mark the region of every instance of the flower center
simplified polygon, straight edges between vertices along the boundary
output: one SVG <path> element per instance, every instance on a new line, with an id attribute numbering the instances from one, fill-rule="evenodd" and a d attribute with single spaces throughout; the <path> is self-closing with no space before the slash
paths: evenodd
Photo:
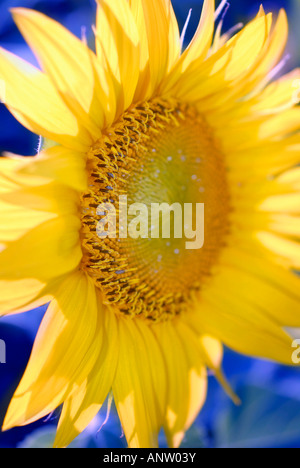
<path id="1" fill-rule="evenodd" d="M 127 111 L 112 128 L 108 129 L 100 140 L 90 149 L 87 160 L 89 190 L 82 195 L 82 243 L 83 253 L 82 268 L 92 276 L 105 301 L 121 313 L 132 316 L 140 316 L 155 321 L 174 317 L 186 309 L 209 276 L 225 241 L 228 230 L 229 199 L 223 158 L 215 143 L 211 130 L 205 121 L 194 108 L 175 102 L 157 100 L 141 104 Z"/>

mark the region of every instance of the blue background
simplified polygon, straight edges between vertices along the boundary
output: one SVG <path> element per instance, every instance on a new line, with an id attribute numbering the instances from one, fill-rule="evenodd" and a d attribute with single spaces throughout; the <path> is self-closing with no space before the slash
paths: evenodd
<path id="1" fill-rule="evenodd" d="M 225 371 L 233 387 L 243 402 L 242 406 L 236 407 L 224 393 L 211 375 L 209 379 L 209 388 L 208 397 L 204 408 L 193 427 L 188 431 L 182 446 L 189 447 L 300 447 L 300 374 L 298 369 L 286 367 L 241 356 L 226 349 L 224 363 Z M 82 26 L 87 26 L 87 32 L 94 21 L 95 7 L 95 0 L 26 0 L 12 1 L 0 0 L 0 45 L 36 64 L 32 54 L 26 45 L 11 19 L 9 8 L 16 6 L 35 8 L 60 21 L 75 34 L 80 36 Z M 7 364 L 0 364 L 0 423 L 1 425 L 9 401 L 25 369 L 39 324 L 45 312 L 45 306 L 27 313 L 0 319 L 0 339 L 5 340 L 7 348 Z M 53 440 L 58 417 L 58 412 L 43 420 L 22 428 L 16 428 L 0 435 L 0 447 L 50 447 Z M 24 155 L 31 155 L 36 152 L 39 138 L 23 128 L 9 113 L 4 106 L 0 104 L 0 152 L 9 151 Z M 113 408 L 108 422 L 99 430 L 106 416 L 105 409 L 96 418 L 86 431 L 72 445 L 76 447 L 105 447 L 110 448 L 125 447 L 125 442 L 120 424 Z M 299 39 L 300 0 L 267 0 L 262 3 L 267 11 L 277 11 L 281 6 L 287 10 L 290 21 L 290 41 L 287 49 L 291 56 L 287 66 L 287 70 L 299 65 L 300 54 Z M 225 28 L 229 28 L 240 21 L 245 23 L 257 13 L 261 1 L 249 0 L 230 0 L 231 6 L 225 18 Z M 174 0 L 173 3 L 181 29 L 191 7 L 193 12 L 186 39 L 190 39 L 196 26 L 201 12 L 202 0 Z M 165 440 L 161 435 L 161 446 L 165 446 Z"/>

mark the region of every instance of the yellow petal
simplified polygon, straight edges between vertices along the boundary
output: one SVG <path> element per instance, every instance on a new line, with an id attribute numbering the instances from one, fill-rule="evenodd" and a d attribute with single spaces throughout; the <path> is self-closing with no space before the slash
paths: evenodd
<path id="1" fill-rule="evenodd" d="M 286 291 L 282 284 L 281 286 L 279 281 L 271 278 L 262 279 L 259 274 L 255 275 L 243 270 L 226 266 L 221 274 L 220 272 L 221 277 L 219 281 L 225 289 L 232 293 L 235 297 L 239 298 L 246 303 L 254 304 L 260 310 L 264 312 L 266 316 L 271 318 L 276 323 L 283 327 L 290 326 L 300 326 L 300 311 L 299 313 L 300 299 L 294 293 Z M 239 287 L 235 290 L 234 282 L 239 275 Z M 300 284 L 299 278 L 298 283 Z"/>
<path id="2" fill-rule="evenodd" d="M 256 19 L 247 25 L 238 35 L 238 40 L 235 42 L 234 39 L 229 42 L 236 43 L 233 48 L 229 64 L 226 68 L 225 75 L 225 80 L 232 80 L 236 78 L 246 70 L 250 69 L 251 65 L 255 64 L 257 57 L 261 51 L 268 37 L 269 31 L 271 27 L 272 19 L 272 15 L 268 14 Z"/>
<path id="3" fill-rule="evenodd" d="M 179 320 L 175 323 L 163 323 L 153 328 L 163 353 L 166 362 L 168 387 L 167 388 L 167 410 L 166 410 L 164 427 L 168 442 L 171 447 L 178 447 L 183 439 L 185 432 L 193 422 L 205 400 L 206 394 L 206 374 L 203 360 L 195 338 L 189 330 L 186 332 Z"/>
<path id="4" fill-rule="evenodd" d="M 37 280 L 31 279 L 27 279 L 23 280 L 13 281 L 0 280 L 0 317 L 12 313 L 20 313 L 45 304 L 52 298 L 47 287 L 45 287 L 45 284 Z"/>
<path id="5" fill-rule="evenodd" d="M 290 351 L 291 341 L 288 335 L 283 331 L 282 326 L 277 323 L 275 318 L 268 314 L 264 308 L 268 301 L 264 299 L 263 294 L 258 293 L 257 299 L 262 299 L 259 308 L 252 300 L 247 298 L 247 291 L 243 294 L 243 282 L 241 294 L 236 291 L 236 287 L 239 283 L 240 272 L 237 270 L 226 283 L 227 273 L 227 269 L 224 269 L 223 273 L 214 276 L 214 280 L 208 287 L 203 289 L 200 303 L 198 304 L 197 311 L 193 320 L 194 325 L 199 333 L 212 335 L 233 349 L 241 353 L 275 360 L 287 364 L 291 364 L 291 356 Z"/>
<path id="6" fill-rule="evenodd" d="M 277 195 L 271 196 L 265 199 L 259 206 L 259 210 L 266 212 L 289 213 L 295 213 L 300 214 L 300 193 L 289 193 L 287 194 Z"/>
<path id="7" fill-rule="evenodd" d="M 35 174 L 33 174 L 29 177 L 27 176 L 23 176 L 19 171 L 31 164 L 35 159 L 35 157 L 21 156 L 10 153 L 4 153 L 0 160 L 0 197 L 2 193 L 6 193 L 14 191 L 24 187 L 25 186 L 39 186 L 44 184 L 47 182 L 43 176 Z"/>
<path id="8" fill-rule="evenodd" d="M 158 342 L 154 333 L 154 328 L 149 326 L 141 321 L 136 321 L 136 325 L 144 342 L 145 348 L 147 350 L 152 350 L 148 354 L 149 364 L 149 368 L 154 389 L 154 397 L 156 401 L 158 428 L 162 427 L 167 405 L 167 386 L 168 388 L 167 376 L 164 357 L 162 353 Z M 159 392 L 155 391 L 159 388 Z"/>
<path id="9" fill-rule="evenodd" d="M 84 151 L 91 145 L 91 139 L 87 132 L 83 129 L 59 96 L 48 77 L 32 66 L 10 53 L 0 47 L 0 78 L 5 82 L 5 87 L 1 87 L 1 91 L 5 92 L 0 97 L 14 115 L 25 127 L 34 132 L 70 148 L 80 151 Z"/>
<path id="10" fill-rule="evenodd" d="M 258 66 L 253 71 L 251 78 L 252 83 L 257 80 L 262 81 L 260 87 L 264 86 L 264 85 L 268 79 L 268 75 L 278 63 L 283 53 L 287 43 L 288 37 L 288 20 L 285 12 L 282 8 L 279 13 L 277 21 L 270 35 L 268 40 L 265 45 L 265 50 L 262 51 L 262 59 L 258 62 Z"/>
<path id="11" fill-rule="evenodd" d="M 38 12 L 24 8 L 13 8 L 13 16 L 15 21 L 26 40 L 39 59 L 43 69 L 51 78 L 63 99 L 71 110 L 95 139 L 99 138 L 105 119 L 105 110 L 102 105 L 109 99 L 109 87 L 103 75 L 100 87 L 99 81 L 95 79 L 96 71 L 93 65 L 97 58 L 88 50 L 87 46 L 57 22 Z"/>
<path id="12" fill-rule="evenodd" d="M 187 379 L 188 400 L 187 413 L 183 414 L 184 418 L 181 422 L 184 432 L 186 432 L 193 423 L 198 415 L 206 400 L 207 388 L 207 376 L 205 366 L 205 362 L 202 355 L 202 348 L 200 351 L 195 335 L 182 321 L 178 321 L 176 324 L 178 335 L 183 345 L 186 356 L 187 366 L 188 373 L 183 377 Z M 179 445 L 181 436 L 173 435 L 173 440 L 172 445 L 176 447 Z M 177 422 L 180 429 L 180 415 Z"/>
<path id="13" fill-rule="evenodd" d="M 30 163 L 22 164 L 17 170 L 17 174 L 24 174 L 31 180 L 32 176 L 35 176 L 43 178 L 45 183 L 52 181 L 52 180 L 69 186 L 80 192 L 84 192 L 87 187 L 87 176 L 85 155 L 81 153 L 69 150 L 69 149 L 62 146 L 54 146 L 41 152 L 35 157 L 30 159 Z"/>
<path id="14" fill-rule="evenodd" d="M 272 138 L 280 136 L 283 137 L 294 132 L 299 130 L 300 126 L 300 107 L 295 107 L 284 112 L 280 113 L 280 114 L 268 119 L 267 121 L 260 126 L 258 138 L 263 139 Z"/>
<path id="15" fill-rule="evenodd" d="M 226 106 L 221 110 L 225 122 L 228 118 L 228 114 L 230 111 L 231 120 L 251 119 L 252 117 L 264 115 L 271 115 L 281 113 L 289 108 L 294 107 L 297 102 L 298 96 L 298 88 L 295 86 L 300 78 L 300 69 L 296 69 L 265 87 L 263 91 L 258 92 L 246 99 L 237 106 L 234 100 L 231 101 L 231 106 Z"/>
<path id="16" fill-rule="evenodd" d="M 31 209 L 25 208 L 21 206 L 16 206 L 0 201 L 0 241 L 4 243 L 16 240 L 20 238 L 32 229 L 49 220 L 55 217 L 55 214 L 51 213 L 47 213 Z"/>
<path id="17" fill-rule="evenodd" d="M 140 46 L 138 31 L 127 1 L 125 0 L 98 0 L 96 37 L 97 41 L 97 53 L 99 57 L 105 56 L 115 81 L 115 89 L 118 105 L 117 114 L 119 114 L 131 105 L 135 92 L 139 76 Z"/>
<path id="18" fill-rule="evenodd" d="M 191 64 L 195 65 L 199 65 L 205 58 L 210 48 L 213 36 L 214 27 L 215 0 L 205 0 L 200 21 L 194 37 L 189 45 L 182 55 L 183 64 L 182 65 L 182 71 L 185 71 Z"/>
<path id="19" fill-rule="evenodd" d="M 257 56 L 251 66 L 245 68 L 243 72 L 226 92 L 222 91 L 214 96 L 215 102 L 221 100 L 222 104 L 219 108 L 228 115 L 228 107 L 231 108 L 239 97 L 250 96 L 256 96 L 270 80 L 270 74 L 278 63 L 284 51 L 287 42 L 288 34 L 288 24 L 285 12 L 281 9 L 277 21 L 272 30 L 270 30 L 271 22 L 271 17 L 266 16 L 266 39 L 261 50 L 257 50 Z M 211 108 L 215 108 L 211 98 L 205 102 L 205 108 L 211 104 Z M 263 9 L 257 18 L 263 18 L 264 14 Z M 243 102 L 239 108 L 243 108 Z M 266 110 L 265 105 L 262 110 Z M 290 96 L 292 91 L 291 87 Z M 263 102 L 259 100 L 259 103 Z"/>
<path id="20" fill-rule="evenodd" d="M 136 90 L 134 100 L 139 101 L 143 100 L 148 98 L 151 93 L 150 86 L 150 71 L 149 56 L 148 37 L 146 27 L 146 23 L 144 13 L 143 5 L 141 1 L 137 0 L 128 0 L 135 21 L 139 36 L 140 44 L 140 61 L 139 66 L 140 72 Z"/>
<path id="21" fill-rule="evenodd" d="M 0 175 L 0 183 L 1 187 L 0 196 L 0 240 L 3 242 L 8 242 L 19 239 L 30 230 L 49 220 L 54 218 L 57 214 L 61 215 L 78 213 L 78 195 L 71 189 L 55 183 L 51 184 L 47 183 L 51 174 L 51 165 L 55 170 L 55 163 L 58 164 L 58 160 L 54 158 L 50 161 L 47 167 L 39 173 L 35 170 L 30 171 L 29 168 L 34 168 L 36 161 L 40 161 L 40 158 L 15 157 L 13 158 L 1 158 L 0 163 L 0 167 L 2 171 Z M 73 162 L 73 168 L 70 156 L 66 162 L 70 167 L 61 168 L 60 178 L 67 183 L 69 175 L 73 178 L 69 183 L 77 184 L 77 188 L 85 188 L 85 175 L 84 160 L 80 159 Z M 69 155 L 69 150 L 64 149 L 58 155 L 64 154 Z M 54 153 L 52 149 L 50 155 Z"/>
<path id="22" fill-rule="evenodd" d="M 174 65 L 179 58 L 180 54 L 180 36 L 176 17 L 170 0 L 159 0 L 155 3 L 156 11 L 152 6 L 152 2 L 136 0 L 128 0 L 139 32 L 141 48 L 140 61 L 140 77 L 135 98 L 140 101 L 151 97 L 156 88 L 165 75 Z M 158 39 L 160 47 L 154 47 Z"/>
<path id="23" fill-rule="evenodd" d="M 212 42 L 215 23 L 214 17 L 215 15 L 215 0 L 205 0 L 204 3 L 202 13 L 198 27 L 194 36 L 191 42 L 183 53 L 163 85 L 163 90 L 166 91 L 171 88 L 174 83 L 186 69 L 192 65 L 199 67 L 206 57 Z"/>
<path id="24" fill-rule="evenodd" d="M 271 14 L 257 18 L 248 24 L 241 32 L 237 34 L 231 39 L 213 55 L 211 56 L 200 66 L 196 62 L 189 67 L 178 81 L 176 88 L 176 95 L 190 101 L 197 101 L 213 94 L 224 92 L 224 88 L 229 88 L 235 84 L 237 79 L 242 79 L 247 72 L 256 64 L 258 55 L 262 51 L 270 30 L 272 17 Z"/>
<path id="25" fill-rule="evenodd" d="M 11 402 L 4 423 L 4 430 L 17 425 L 23 425 L 36 420 L 48 414 L 59 406 L 67 393 L 75 382 L 80 386 L 95 363 L 96 356 L 91 356 L 91 350 L 93 342 L 100 337 L 95 336 L 98 313 L 98 307 L 95 290 L 92 280 L 80 272 L 65 278 L 54 292 L 55 299 L 51 303 L 42 322 L 35 341 L 33 349 L 27 368 Z"/>
<path id="26" fill-rule="evenodd" d="M 240 183 L 245 183 L 251 179 L 259 177 L 261 181 L 269 173 L 271 177 L 277 175 L 283 171 L 285 171 L 299 162 L 299 153 L 296 148 L 289 147 L 287 139 L 285 139 L 278 142 L 271 142 L 266 141 L 257 147 L 253 148 L 248 147 L 243 150 L 243 157 L 238 160 L 236 157 L 239 148 L 236 148 L 228 157 L 228 164 L 231 169 L 231 176 L 238 176 Z"/>
<path id="27" fill-rule="evenodd" d="M 0 204 L 8 210 L 8 206 L 14 207 L 16 206 L 31 210 L 53 213 L 57 215 L 78 215 L 79 198 L 78 193 L 68 187 L 53 182 L 45 185 L 30 187 L 23 187 L 19 189 L 1 194 L 0 199 Z"/>
<path id="28" fill-rule="evenodd" d="M 32 189 L 23 186 L 27 181 L 29 184 L 39 184 L 46 181 L 38 176 L 34 176 L 28 177 L 16 174 L 21 167 L 28 165 L 28 158 L 22 158 L 0 158 L 0 167 L 2 171 L 0 175 L 0 238 L 1 242 L 13 241 L 21 237 L 29 230 L 54 217 L 56 214 L 46 211 L 36 210 L 34 206 L 29 206 L 24 203 L 24 195 L 26 198 L 26 192 Z M 18 205 L 18 197 L 21 201 Z"/>
<path id="29" fill-rule="evenodd" d="M 290 270 L 287 270 L 279 266 L 272 262 L 269 262 L 264 258 L 260 256 L 259 252 L 249 252 L 249 250 L 245 250 L 239 249 L 235 247 L 224 250 L 220 261 L 222 264 L 232 266 L 240 271 L 245 271 L 253 276 L 255 276 L 267 284 L 271 285 L 286 295 L 297 300 L 300 304 L 300 291 L 299 284 L 300 278 Z M 286 312 L 286 320 L 297 320 L 297 314 L 293 311 L 287 313 L 287 308 L 284 306 L 282 313 Z"/>
<path id="30" fill-rule="evenodd" d="M 129 448 L 154 448 L 158 446 L 158 438 L 160 413 L 160 409 L 157 402 L 156 393 L 158 389 L 154 387 L 154 382 L 152 376 L 153 369 L 149 363 L 149 355 L 152 351 L 146 347 L 142 335 L 136 326 L 136 322 L 120 318 L 119 323 L 120 349 L 119 360 L 115 378 L 113 385 L 113 393 L 116 405 Z M 157 373 L 165 371 L 158 365 L 156 371 Z"/>
<path id="31" fill-rule="evenodd" d="M 18 240 L 8 243 L 6 249 L 0 253 L 1 274 L 1 278 L 8 280 L 14 280 L 26 278 L 34 278 L 44 281 L 54 278 L 71 271 L 77 268 L 81 260 L 82 254 L 79 239 L 79 232 L 81 225 L 80 221 L 77 216 L 70 215 L 52 219 L 38 226 L 27 233 Z"/>
<path id="32" fill-rule="evenodd" d="M 178 27 L 175 15 L 170 0 L 157 0 L 155 3 L 148 0 L 129 0 L 141 40 L 141 58 L 140 67 L 143 73 L 142 74 L 137 94 L 137 98 L 142 99 L 147 99 L 152 96 L 167 73 L 172 67 L 180 55 L 180 39 Z"/>
<path id="33" fill-rule="evenodd" d="M 238 405 L 240 404 L 240 400 L 236 394 L 233 391 L 231 387 L 227 381 L 222 370 L 223 351 L 223 347 L 221 342 L 215 338 L 208 335 L 201 335 L 197 336 L 197 340 L 200 346 L 200 351 L 203 356 L 204 361 L 209 368 L 213 371 L 216 378 L 222 386 L 224 390 L 234 403 Z M 191 327 L 194 332 L 191 320 Z"/>
<path id="34" fill-rule="evenodd" d="M 171 2 L 170 0 L 164 0 L 163 5 L 169 26 L 169 47 L 168 62 L 167 73 L 171 70 L 178 59 L 179 59 L 181 51 L 181 41 L 179 29 L 176 16 Z"/>
<path id="35" fill-rule="evenodd" d="M 279 256 L 284 258 L 288 265 L 292 268 L 299 269 L 300 267 L 300 243 L 285 238 L 275 234 L 263 231 L 259 231 L 256 235 L 259 241 L 269 250 L 275 254 Z"/>
<path id="36" fill-rule="evenodd" d="M 268 229 L 276 232 L 294 237 L 300 238 L 300 216 L 294 216 L 282 214 L 276 214 L 271 217 L 268 225 Z"/>
<path id="37" fill-rule="evenodd" d="M 100 353 L 97 357 L 96 364 L 81 386 L 64 403 L 58 426 L 54 447 L 66 447 L 83 431 L 96 415 L 102 406 L 112 386 L 118 360 L 119 351 L 118 330 L 117 322 L 114 312 L 110 310 L 105 310 L 100 306 L 99 314 L 100 313 L 105 315 L 104 321 L 103 340 L 101 347 Z"/>
<path id="38" fill-rule="evenodd" d="M 279 183 L 284 184 L 291 186 L 298 191 L 300 187 L 300 167 L 298 166 L 282 173 L 277 179 Z M 299 139 L 299 145 L 300 143 L 300 137 Z"/>

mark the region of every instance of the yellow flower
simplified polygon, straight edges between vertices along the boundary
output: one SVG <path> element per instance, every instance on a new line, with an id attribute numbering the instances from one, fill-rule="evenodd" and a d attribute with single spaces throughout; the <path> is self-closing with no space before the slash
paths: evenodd
<path id="1" fill-rule="evenodd" d="M 129 447 L 157 447 L 158 432 L 163 427 L 170 445 L 177 447 L 205 401 L 207 382 L 206 369 L 211 368 L 227 392 L 235 399 L 221 372 L 222 343 L 239 352 L 291 364 L 291 339 L 284 327 L 300 327 L 300 282 L 294 271 L 300 267 L 300 214 L 299 122 L 298 91 L 299 69 L 272 82 L 286 44 L 288 29 L 286 14 L 281 10 L 276 22 L 261 8 L 256 18 L 233 36 L 221 33 L 222 21 L 214 34 L 216 16 L 214 0 L 206 0 L 198 29 L 191 43 L 184 51 L 170 0 L 98 0 L 96 32 L 96 53 L 54 21 L 37 12 L 21 8 L 13 9 L 13 18 L 40 61 L 43 73 L 1 48 L 0 55 L 0 79 L 5 80 L 5 105 L 25 127 L 53 142 L 32 159 L 8 155 L 0 160 L 0 239 L 1 243 L 0 314 L 16 313 L 51 301 L 38 333 L 26 372 L 9 406 L 3 429 L 36 421 L 64 403 L 54 446 L 66 446 L 87 426 L 112 391 Z M 116 205 L 121 194 L 132 202 L 205 203 L 205 239 L 203 249 L 186 250 L 183 238 L 98 238 L 97 225 L 102 216 L 96 208 L 107 201 Z"/>

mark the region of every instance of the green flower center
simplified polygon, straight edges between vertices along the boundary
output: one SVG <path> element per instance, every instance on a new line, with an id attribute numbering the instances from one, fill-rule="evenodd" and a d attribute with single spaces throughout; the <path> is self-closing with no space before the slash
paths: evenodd
<path id="1" fill-rule="evenodd" d="M 211 130 L 205 121 L 193 108 L 172 102 L 158 100 L 140 105 L 126 112 L 116 124 L 108 130 L 89 152 L 87 166 L 89 181 L 89 191 L 82 195 L 82 237 L 83 255 L 82 268 L 90 274 L 103 295 L 103 299 L 121 313 L 132 316 L 140 316 L 155 321 L 174 317 L 186 309 L 209 276 L 213 265 L 217 262 L 219 253 L 228 232 L 229 199 L 226 180 L 226 173 L 221 152 L 217 148 Z"/>

